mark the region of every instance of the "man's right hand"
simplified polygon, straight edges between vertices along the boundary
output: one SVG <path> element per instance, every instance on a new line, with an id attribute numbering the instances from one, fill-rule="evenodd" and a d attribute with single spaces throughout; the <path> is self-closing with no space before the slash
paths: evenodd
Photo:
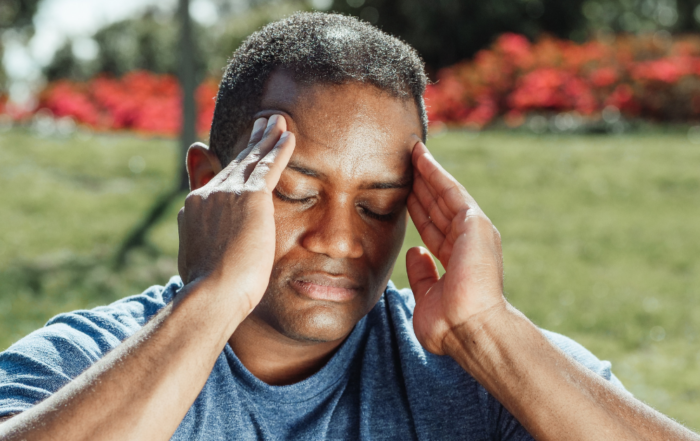
<path id="1" fill-rule="evenodd" d="M 275 226 L 272 193 L 294 149 L 294 136 L 286 131 L 286 122 L 282 116 L 271 116 L 269 123 L 264 117 L 256 121 L 249 145 L 236 159 L 208 182 L 190 193 L 179 216 L 180 240 L 179 271 L 187 286 L 141 329 L 68 384 L 34 407 L 0 424 L 0 440 L 75 440 L 118 439 L 141 440 L 170 439 L 204 386 L 225 344 L 236 327 L 260 301 L 269 281 L 275 252 Z"/>
<path id="2" fill-rule="evenodd" d="M 185 284 L 202 284 L 218 294 L 237 296 L 239 300 L 241 319 L 245 318 L 260 301 L 267 287 L 272 268 L 275 251 L 275 229 L 272 193 L 295 148 L 294 134 L 286 131 L 287 125 L 283 115 L 273 115 L 268 119 L 260 118 L 255 122 L 248 147 L 233 161 L 205 185 L 192 191 L 187 197 L 178 217 L 180 243 L 178 261 L 179 272 Z"/>

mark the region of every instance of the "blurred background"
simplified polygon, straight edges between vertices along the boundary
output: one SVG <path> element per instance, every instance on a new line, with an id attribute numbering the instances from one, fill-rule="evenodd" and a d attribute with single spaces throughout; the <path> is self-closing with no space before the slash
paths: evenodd
<path id="1" fill-rule="evenodd" d="M 425 93 L 431 124 L 429 146 L 437 157 L 473 194 L 503 234 L 507 296 L 538 325 L 573 337 L 601 358 L 613 361 L 613 370 L 634 395 L 697 431 L 700 423 L 700 0 L 434 0 L 123 0 L 116 2 L 85 0 L 0 0 L 0 304 L 0 351 L 62 311 L 94 307 L 166 282 L 177 270 L 177 231 L 175 216 L 186 193 L 183 184 L 183 148 L 196 138 L 206 141 L 219 80 L 227 59 L 246 36 L 269 22 L 298 11 L 323 10 L 355 15 L 412 44 L 424 58 L 433 83 Z M 421 241 L 411 226 L 392 279 L 401 287 L 407 286 L 403 252 Z"/>

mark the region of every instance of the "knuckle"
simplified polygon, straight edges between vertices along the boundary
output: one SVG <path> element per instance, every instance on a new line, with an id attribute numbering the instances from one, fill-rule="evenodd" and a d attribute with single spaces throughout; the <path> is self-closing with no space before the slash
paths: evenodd
<path id="1" fill-rule="evenodd" d="M 184 210 L 187 206 L 195 204 L 201 199 L 201 197 L 198 191 L 193 191 L 186 196 L 183 209 Z"/>
<path id="2" fill-rule="evenodd" d="M 245 163 L 250 163 L 254 162 L 259 161 L 261 157 L 260 150 L 256 148 L 252 151 L 251 152 L 246 159 Z"/>
<path id="3" fill-rule="evenodd" d="M 489 218 L 482 212 L 479 212 L 474 215 L 474 217 L 477 223 L 481 226 L 486 227 L 493 228 L 493 226 Z"/>

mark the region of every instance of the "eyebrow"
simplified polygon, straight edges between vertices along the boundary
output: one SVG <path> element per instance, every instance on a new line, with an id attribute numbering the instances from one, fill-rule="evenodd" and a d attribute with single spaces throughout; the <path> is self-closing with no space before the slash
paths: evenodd
<path id="1" fill-rule="evenodd" d="M 400 189 L 410 187 L 412 184 L 412 180 L 401 179 L 396 181 L 382 182 L 376 182 L 362 187 L 362 189 Z"/>
<path id="2" fill-rule="evenodd" d="M 382 182 L 375 182 L 361 186 L 361 189 L 365 190 L 386 189 L 400 189 L 410 187 L 412 184 L 412 178 L 406 179 L 403 178 L 398 180 Z M 286 167 L 303 175 L 318 179 L 322 179 L 326 177 L 324 173 L 302 166 L 295 162 L 290 161 Z"/>
<path id="3" fill-rule="evenodd" d="M 294 162 L 290 161 L 286 167 L 304 175 L 320 179 L 324 178 L 325 174 L 319 172 L 302 166 Z"/>

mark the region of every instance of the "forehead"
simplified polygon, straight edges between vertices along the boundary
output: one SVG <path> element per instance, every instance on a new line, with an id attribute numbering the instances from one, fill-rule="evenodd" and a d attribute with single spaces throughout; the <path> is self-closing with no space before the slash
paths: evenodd
<path id="1" fill-rule="evenodd" d="M 284 114 L 290 131 L 295 133 L 297 145 L 291 162 L 299 162 L 305 167 L 309 167 L 347 179 L 369 180 L 382 178 L 395 179 L 410 171 L 410 153 L 415 143 L 419 141 L 422 128 L 416 106 L 412 99 L 403 99 L 394 97 L 373 86 L 359 83 L 336 84 L 299 84 L 282 70 L 272 74 L 266 85 L 261 102 L 261 111 L 255 116 L 266 116 L 278 112 Z"/>

